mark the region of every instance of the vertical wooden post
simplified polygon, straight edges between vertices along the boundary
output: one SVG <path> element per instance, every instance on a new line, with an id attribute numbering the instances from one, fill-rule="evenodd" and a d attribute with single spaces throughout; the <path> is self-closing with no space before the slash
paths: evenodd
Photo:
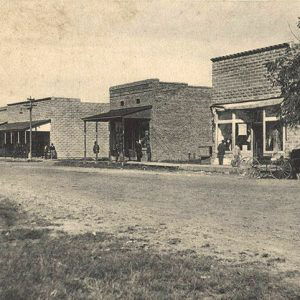
<path id="1" fill-rule="evenodd" d="M 12 145 L 13 141 L 13 134 L 14 133 L 10 132 L 10 142 Z"/>
<path id="2" fill-rule="evenodd" d="M 20 142 L 20 132 L 18 130 L 17 135 L 17 139 L 19 145 Z"/>
<path id="3" fill-rule="evenodd" d="M 96 130 L 96 144 L 98 147 L 98 124 L 97 120 L 95 124 L 96 128 L 95 127 Z M 96 151 L 96 162 L 98 159 L 98 151 Z"/>
<path id="4" fill-rule="evenodd" d="M 84 121 L 84 158 L 86 161 L 87 152 L 86 137 L 86 121 Z"/>
<path id="5" fill-rule="evenodd" d="M 122 128 L 123 132 L 122 137 L 122 146 L 123 160 L 122 165 L 124 165 L 125 159 L 125 120 L 122 116 Z"/>
<path id="6" fill-rule="evenodd" d="M 4 136 L 4 143 L 7 144 L 7 133 L 5 131 Z"/>

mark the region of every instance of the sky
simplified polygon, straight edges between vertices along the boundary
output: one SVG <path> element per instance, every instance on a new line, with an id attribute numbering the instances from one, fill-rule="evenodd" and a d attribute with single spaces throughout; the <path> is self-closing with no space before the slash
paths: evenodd
<path id="1" fill-rule="evenodd" d="M 84 101 L 95 102 L 109 102 L 109 86 L 157 77 L 162 81 L 186 82 L 191 85 L 204 85 L 211 86 L 211 58 L 295 40 L 293 34 L 300 35 L 296 25 L 300 16 L 300 1 L 261 1 L 168 0 L 134 0 L 128 1 L 118 0 L 47 0 L 0 0 L 1 17 L 0 22 L 0 105 L 26 100 L 30 95 L 37 99 L 51 96 L 80 98 Z"/>

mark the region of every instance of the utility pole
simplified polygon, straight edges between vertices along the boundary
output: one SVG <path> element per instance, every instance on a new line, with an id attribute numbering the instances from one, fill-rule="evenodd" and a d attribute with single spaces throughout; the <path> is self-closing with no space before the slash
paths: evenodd
<path id="1" fill-rule="evenodd" d="M 27 97 L 28 103 L 24 104 L 24 105 L 29 111 L 29 118 L 30 134 L 29 141 L 30 145 L 29 151 L 29 155 L 28 159 L 31 160 L 32 160 L 32 110 L 34 106 L 37 106 L 32 102 L 36 99 L 29 97 L 28 99 Z"/>

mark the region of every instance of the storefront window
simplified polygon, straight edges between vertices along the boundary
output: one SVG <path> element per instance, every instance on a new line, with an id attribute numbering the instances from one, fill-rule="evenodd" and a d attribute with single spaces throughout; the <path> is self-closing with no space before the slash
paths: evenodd
<path id="1" fill-rule="evenodd" d="M 277 117 L 280 109 L 280 106 L 270 106 L 272 107 L 267 107 L 265 110 L 265 116 L 268 117 Z"/>
<path id="2" fill-rule="evenodd" d="M 265 125 L 266 127 L 266 136 L 265 134 L 266 142 L 266 151 L 272 151 L 274 152 L 283 151 L 283 128 L 280 123 L 279 121 L 266 121 Z"/>
<path id="3" fill-rule="evenodd" d="M 253 120 L 253 118 L 254 112 L 250 110 L 237 110 L 235 111 L 236 119 L 243 120 L 245 122 L 252 122 Z"/>
<path id="4" fill-rule="evenodd" d="M 226 143 L 226 151 L 231 151 L 232 149 L 232 124 L 230 123 L 228 124 L 219 124 L 218 127 L 218 145 L 224 140 Z"/>
<path id="5" fill-rule="evenodd" d="M 232 118 L 232 112 L 230 111 L 221 111 L 223 112 L 218 112 L 218 119 L 221 120 L 231 120 Z"/>
<path id="6" fill-rule="evenodd" d="M 241 123 L 237 123 L 236 125 L 235 134 L 235 144 L 239 146 L 242 151 L 250 151 L 251 149 L 251 128 L 250 124 Z"/>

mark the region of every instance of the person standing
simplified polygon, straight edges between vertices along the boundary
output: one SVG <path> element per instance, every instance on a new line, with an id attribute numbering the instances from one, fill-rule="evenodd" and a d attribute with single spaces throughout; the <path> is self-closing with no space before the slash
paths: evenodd
<path id="1" fill-rule="evenodd" d="M 145 146 L 146 147 L 147 159 L 148 162 L 151 162 L 151 151 L 150 140 L 149 131 L 145 131 L 145 137 L 143 139 L 143 143 Z"/>
<path id="2" fill-rule="evenodd" d="M 140 162 L 141 162 L 142 154 L 142 146 L 140 140 L 138 141 L 136 141 L 136 151 L 137 161 Z"/>
<path id="3" fill-rule="evenodd" d="M 51 159 L 55 159 L 56 157 L 56 151 L 55 147 L 53 143 L 52 142 L 49 148 L 50 152 L 50 157 Z"/>
<path id="4" fill-rule="evenodd" d="M 223 162 L 226 149 L 226 143 L 224 139 L 218 146 L 217 151 L 218 149 L 218 154 L 217 154 L 219 162 L 219 165 L 223 165 Z"/>
<path id="5" fill-rule="evenodd" d="M 46 144 L 44 148 L 44 157 L 45 159 L 49 158 L 48 154 L 49 150 L 48 144 Z"/>
<path id="6" fill-rule="evenodd" d="M 95 157 L 96 161 L 98 160 L 98 156 L 100 151 L 100 148 L 96 140 L 94 143 L 93 150 L 94 155 L 95 153 L 96 159 Z"/>

